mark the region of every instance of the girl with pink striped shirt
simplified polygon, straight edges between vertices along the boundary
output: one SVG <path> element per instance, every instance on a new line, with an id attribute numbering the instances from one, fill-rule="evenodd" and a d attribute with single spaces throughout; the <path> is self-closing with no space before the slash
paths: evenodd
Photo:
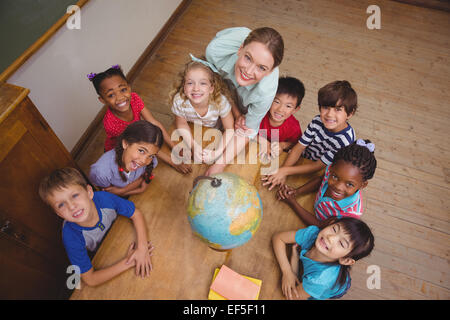
<path id="1" fill-rule="evenodd" d="M 278 199 L 286 202 L 302 220 L 306 225 L 315 225 L 320 227 L 322 222 L 328 218 L 333 217 L 341 218 L 346 217 L 360 218 L 363 210 L 362 201 L 360 190 L 367 186 L 368 180 L 372 178 L 375 172 L 377 162 L 374 153 L 375 145 L 368 140 L 357 139 L 357 141 L 348 146 L 342 148 L 334 155 L 333 163 L 326 168 L 324 176 L 314 178 L 299 188 L 293 188 L 286 185 L 281 187 L 276 195 Z M 315 191 L 319 188 L 316 197 L 314 207 L 314 215 L 305 209 L 296 201 L 296 197 L 300 195 Z"/>

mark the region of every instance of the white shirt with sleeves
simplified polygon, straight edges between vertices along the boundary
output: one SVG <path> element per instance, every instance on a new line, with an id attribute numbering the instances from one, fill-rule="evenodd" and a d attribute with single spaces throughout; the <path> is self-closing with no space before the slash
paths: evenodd
<path id="1" fill-rule="evenodd" d="M 219 117 L 226 117 L 231 110 L 231 106 L 230 104 L 224 95 L 221 95 L 221 101 L 220 106 L 209 105 L 207 113 L 203 116 L 200 116 L 192 105 L 189 99 L 183 100 L 178 92 L 174 97 L 171 111 L 176 115 L 186 119 L 188 121 L 202 126 L 214 128 L 217 124 Z"/>

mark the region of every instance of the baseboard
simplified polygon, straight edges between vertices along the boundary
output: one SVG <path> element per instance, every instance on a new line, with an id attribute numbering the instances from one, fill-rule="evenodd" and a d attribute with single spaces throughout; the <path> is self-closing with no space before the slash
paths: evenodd
<path id="1" fill-rule="evenodd" d="M 178 20 L 191 4 L 192 0 L 182 0 L 182 1 L 155 37 L 150 43 L 126 75 L 128 80 L 131 85 L 144 65 L 153 55 L 162 44 Z M 76 160 L 80 157 L 82 151 L 88 144 L 94 135 L 99 125 L 101 125 L 102 120 L 106 111 L 106 105 L 99 112 L 70 152 L 73 158 Z"/>

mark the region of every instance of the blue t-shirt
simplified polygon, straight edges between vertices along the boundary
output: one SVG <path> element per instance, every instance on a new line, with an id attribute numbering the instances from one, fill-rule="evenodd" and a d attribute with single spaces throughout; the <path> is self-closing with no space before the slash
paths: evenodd
<path id="1" fill-rule="evenodd" d="M 347 290 L 347 286 L 345 285 L 341 287 L 336 282 L 341 267 L 339 264 L 323 263 L 312 260 L 305 256 L 305 255 L 314 244 L 320 230 L 317 226 L 310 226 L 306 228 L 298 230 L 295 235 L 295 240 L 297 244 L 301 246 L 300 259 L 303 264 L 302 287 L 310 295 L 312 299 L 320 299 L 318 300 L 329 299 L 341 295 Z M 347 277 L 347 284 L 349 280 Z"/>
<path id="2" fill-rule="evenodd" d="M 81 273 L 89 271 L 92 267 L 91 261 L 86 250 L 93 251 L 96 249 L 116 218 L 118 213 L 129 218 L 133 215 L 135 208 L 134 203 L 113 194 L 104 191 L 94 192 L 93 198 L 99 217 L 99 222 L 93 227 L 84 227 L 72 222 L 64 221 L 62 232 L 62 236 L 64 245 L 71 264 L 79 266 Z"/>

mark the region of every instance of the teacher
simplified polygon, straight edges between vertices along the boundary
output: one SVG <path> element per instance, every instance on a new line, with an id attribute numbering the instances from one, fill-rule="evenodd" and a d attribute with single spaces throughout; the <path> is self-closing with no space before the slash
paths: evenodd
<path id="1" fill-rule="evenodd" d="M 223 30 L 217 33 L 215 37 L 208 45 L 206 49 L 206 60 L 212 64 L 228 85 L 233 97 L 232 110 L 235 121 L 235 132 L 233 136 L 233 141 L 236 148 L 227 148 L 224 152 L 207 171 L 206 175 L 222 172 L 225 168 L 246 145 L 250 139 L 254 139 L 258 134 L 260 123 L 270 108 L 276 93 L 279 75 L 278 67 L 282 61 L 284 50 L 284 44 L 281 35 L 275 30 L 269 27 L 258 28 L 253 30 L 243 27 L 236 27 Z M 229 143 L 227 147 L 234 145 Z"/>

